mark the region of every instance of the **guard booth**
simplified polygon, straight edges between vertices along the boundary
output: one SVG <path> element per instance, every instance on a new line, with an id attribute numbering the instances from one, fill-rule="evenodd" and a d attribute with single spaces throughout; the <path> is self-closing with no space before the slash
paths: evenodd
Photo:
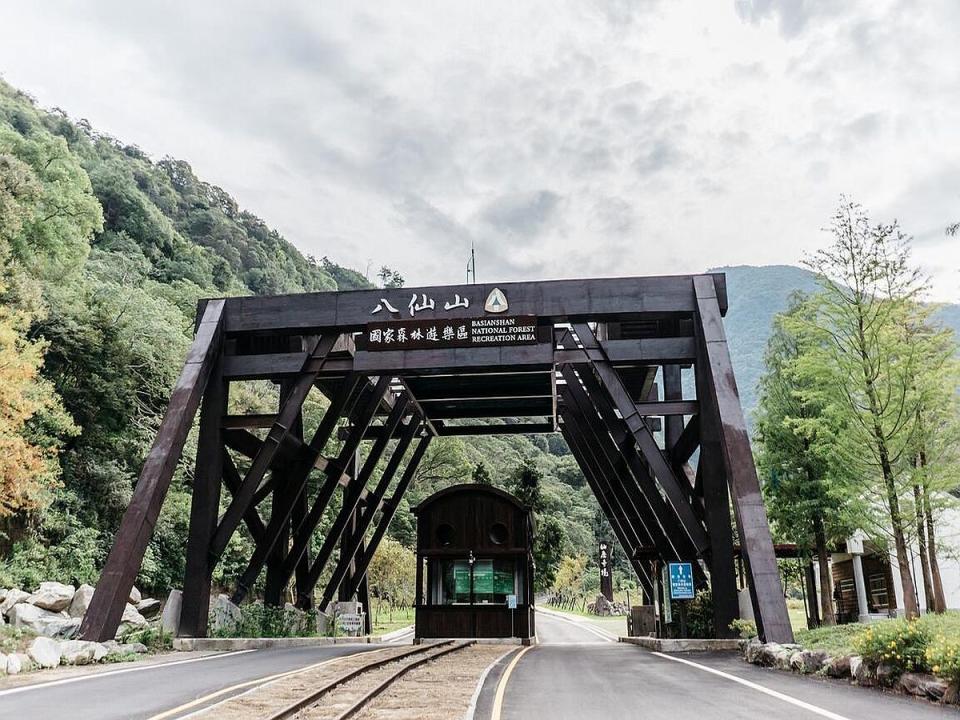
<path id="1" fill-rule="evenodd" d="M 417 519 L 417 574 L 415 638 L 519 638 L 527 645 L 535 634 L 532 545 L 534 536 L 534 524 L 530 509 L 506 492 L 484 484 L 461 484 L 444 489 L 427 498 L 412 510 Z"/>

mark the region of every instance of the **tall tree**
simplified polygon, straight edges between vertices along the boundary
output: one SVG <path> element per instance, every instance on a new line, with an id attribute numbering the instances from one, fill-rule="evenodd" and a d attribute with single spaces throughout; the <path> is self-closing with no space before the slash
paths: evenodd
<path id="1" fill-rule="evenodd" d="M 817 556 L 820 582 L 820 614 L 824 625 L 835 624 L 829 547 L 849 534 L 851 527 L 846 513 L 836 511 L 848 507 L 848 491 L 844 481 L 830 472 L 830 454 L 837 435 L 837 426 L 824 410 L 824 405 L 809 376 L 798 371 L 798 364 L 817 339 L 806 332 L 807 322 L 797 322 L 813 311 L 801 295 L 792 298 L 789 310 L 775 319 L 773 331 L 768 341 L 765 357 L 766 370 L 759 383 L 759 403 L 756 418 L 756 435 L 758 442 L 758 466 L 764 481 L 763 489 L 769 513 L 777 534 L 808 553 L 812 551 Z"/>
<path id="2" fill-rule="evenodd" d="M 944 507 L 956 505 L 955 493 L 960 484 L 960 363 L 957 344 L 952 331 L 927 322 L 904 325 L 904 338 L 917 350 L 913 389 L 916 403 L 916 427 L 908 470 L 911 475 L 916 533 L 927 611 L 942 612 L 947 610 L 939 564 L 935 528 L 938 517 Z M 917 314 L 923 316 L 930 308 L 919 308 Z"/>
<path id="3" fill-rule="evenodd" d="M 843 200 L 831 223 L 832 244 L 808 256 L 806 264 L 817 273 L 822 291 L 814 296 L 815 313 L 801 321 L 806 331 L 818 339 L 799 364 L 811 382 L 825 388 L 822 396 L 828 411 L 841 418 L 844 429 L 836 445 L 839 462 L 834 466 L 849 472 L 852 479 L 869 484 L 876 477 L 882 502 L 874 505 L 883 511 L 871 529 L 877 534 L 888 531 L 899 567 L 906 617 L 917 617 L 919 610 L 906 542 L 911 522 L 903 507 L 904 483 L 898 468 L 910 452 L 917 414 L 917 400 L 912 388 L 917 358 L 916 349 L 905 340 L 900 328 L 912 322 L 927 283 L 910 261 L 909 239 L 895 222 L 873 224 L 859 204 Z M 863 498 L 869 500 L 871 487 L 863 487 Z"/>

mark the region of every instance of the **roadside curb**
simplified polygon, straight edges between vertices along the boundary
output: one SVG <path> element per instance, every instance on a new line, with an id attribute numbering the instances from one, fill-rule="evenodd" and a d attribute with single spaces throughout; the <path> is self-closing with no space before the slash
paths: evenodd
<path id="1" fill-rule="evenodd" d="M 379 644 L 383 642 L 383 636 L 363 636 L 359 637 L 290 637 L 280 638 L 173 638 L 173 649 L 179 651 L 223 651 L 264 649 L 356 644 Z"/>
<path id="2" fill-rule="evenodd" d="M 665 639 L 649 637 L 618 637 L 619 642 L 637 645 L 646 649 L 664 653 L 707 651 L 734 652 L 738 651 L 740 647 L 740 640 L 736 639 Z"/>

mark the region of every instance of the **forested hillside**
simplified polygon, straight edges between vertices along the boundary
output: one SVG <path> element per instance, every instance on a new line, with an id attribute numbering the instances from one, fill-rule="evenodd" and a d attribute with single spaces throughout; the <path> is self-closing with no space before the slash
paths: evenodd
<path id="1" fill-rule="evenodd" d="M 120 518 L 189 341 L 196 302 L 201 296 L 329 290 L 370 286 L 364 277 L 331 261 L 306 257 L 252 213 L 240 209 L 226 191 L 197 179 L 187 162 L 166 158 L 155 162 L 139 149 L 99 133 L 84 121 L 72 122 L 62 111 L 42 111 L 25 95 L 0 80 L 0 357 L 0 586 L 54 578 L 91 580 Z M 143 581 L 152 586 L 178 582 L 189 497 L 187 481 L 181 468 L 149 553 Z"/>

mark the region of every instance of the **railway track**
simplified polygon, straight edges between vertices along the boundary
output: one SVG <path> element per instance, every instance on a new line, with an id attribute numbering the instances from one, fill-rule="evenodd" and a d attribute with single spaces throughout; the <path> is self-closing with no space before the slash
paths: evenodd
<path id="1" fill-rule="evenodd" d="M 476 641 L 458 641 L 448 640 L 406 648 L 390 648 L 351 656 L 282 674 L 242 694 L 198 712 L 198 716 L 212 720 L 228 719 L 235 720 L 345 720 L 354 716 L 410 671 L 474 645 Z"/>

